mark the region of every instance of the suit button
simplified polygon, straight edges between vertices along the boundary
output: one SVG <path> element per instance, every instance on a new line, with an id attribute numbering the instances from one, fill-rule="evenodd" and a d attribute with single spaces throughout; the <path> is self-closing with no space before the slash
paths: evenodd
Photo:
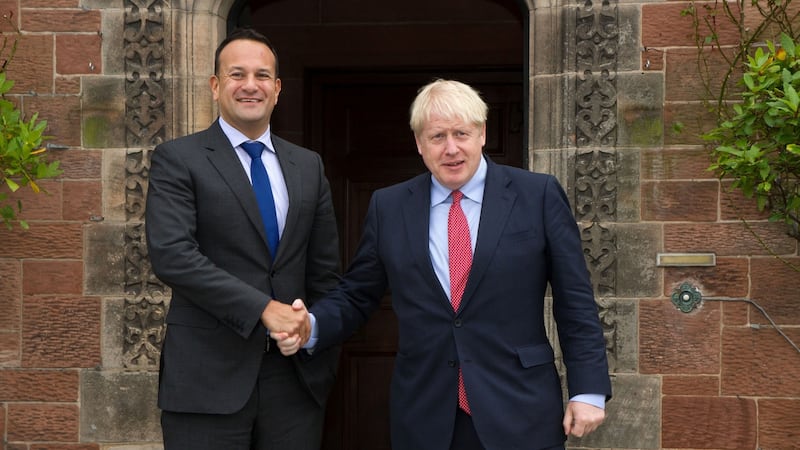
<path id="1" fill-rule="evenodd" d="M 462 322 L 461 319 L 457 319 L 454 321 L 454 325 L 456 328 L 460 328 L 462 326 Z"/>
<path id="2" fill-rule="evenodd" d="M 449 360 L 448 362 L 448 366 L 450 367 L 454 367 L 456 366 L 456 362 L 453 360 Z"/>

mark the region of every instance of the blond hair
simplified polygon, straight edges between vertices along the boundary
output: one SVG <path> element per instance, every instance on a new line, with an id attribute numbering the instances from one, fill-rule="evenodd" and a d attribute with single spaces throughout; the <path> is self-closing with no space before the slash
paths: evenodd
<path id="1" fill-rule="evenodd" d="M 433 114 L 449 119 L 460 119 L 465 122 L 481 126 L 487 121 L 488 107 L 476 90 L 466 84 L 452 80 L 437 79 L 420 89 L 410 108 L 410 126 L 415 135 L 419 135 L 427 122 Z"/>

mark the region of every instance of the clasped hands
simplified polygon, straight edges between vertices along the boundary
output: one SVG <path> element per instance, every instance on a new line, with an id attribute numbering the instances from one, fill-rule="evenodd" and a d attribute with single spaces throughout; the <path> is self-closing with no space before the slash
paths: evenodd
<path id="1" fill-rule="evenodd" d="M 270 336 L 277 342 L 281 353 L 287 356 L 294 354 L 307 342 L 311 334 L 311 326 L 310 317 L 304 303 L 301 299 L 295 299 L 291 306 L 275 300 L 270 301 L 261 316 L 262 323 L 270 332 Z"/>

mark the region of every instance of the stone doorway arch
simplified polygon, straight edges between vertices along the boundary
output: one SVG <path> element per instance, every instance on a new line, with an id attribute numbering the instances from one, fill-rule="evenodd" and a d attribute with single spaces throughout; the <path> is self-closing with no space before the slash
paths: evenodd
<path id="1" fill-rule="evenodd" d="M 233 0 L 124 0 L 124 10 L 102 26 L 105 36 L 123 36 L 118 40 L 107 39 L 103 45 L 116 47 L 106 54 L 124 55 L 106 67 L 118 67 L 125 80 L 125 124 L 123 157 L 116 157 L 110 170 L 124 173 L 124 181 L 108 187 L 121 202 L 116 215 L 120 227 L 115 255 L 121 285 L 120 300 L 104 308 L 103 369 L 83 374 L 81 382 L 81 440 L 85 442 L 159 442 L 158 413 L 148 401 L 133 402 L 123 397 L 116 403 L 130 409 L 123 417 L 143 417 L 137 421 L 96 426 L 107 399 L 123 385 L 151 401 L 155 399 L 158 353 L 157 340 L 163 331 L 166 291 L 149 270 L 143 232 L 143 215 L 149 152 L 158 142 L 204 128 L 217 116 L 208 86 L 216 46 L 230 27 L 230 15 L 240 2 Z M 620 170 L 620 161 L 634 162 L 635 152 L 617 153 L 618 142 L 628 143 L 631 132 L 618 122 L 617 72 L 638 69 L 637 13 L 635 5 L 619 7 L 612 2 L 544 3 L 524 1 L 529 14 L 526 32 L 526 94 L 529 107 L 525 110 L 529 169 L 556 174 L 576 203 L 576 212 L 586 239 L 587 260 L 600 293 L 613 371 L 634 372 L 636 354 L 625 350 L 624 338 L 632 313 L 626 303 L 613 303 L 613 296 L 631 293 L 617 283 L 616 273 L 626 268 L 617 266 L 616 222 L 634 220 L 635 213 L 617 205 L 617 197 L 634 191 L 628 181 L 634 174 Z"/>

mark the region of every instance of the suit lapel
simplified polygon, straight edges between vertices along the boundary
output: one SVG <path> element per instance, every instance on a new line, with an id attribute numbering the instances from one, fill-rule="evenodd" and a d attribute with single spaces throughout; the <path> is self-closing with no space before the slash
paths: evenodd
<path id="1" fill-rule="evenodd" d="M 402 218 L 406 226 L 406 240 L 414 261 L 420 261 L 421 274 L 431 289 L 435 290 L 440 293 L 440 297 L 443 305 L 452 310 L 450 303 L 435 273 L 430 255 L 429 244 L 430 208 L 431 184 L 430 173 L 426 173 L 415 178 L 409 187 L 409 200 L 403 203 Z"/>
<path id="2" fill-rule="evenodd" d="M 468 280 L 462 299 L 460 311 L 464 310 L 484 275 L 497 248 L 500 237 L 511 212 L 516 199 L 516 194 L 507 187 L 511 181 L 505 174 L 500 167 L 487 158 L 488 167 L 481 211 L 480 221 L 473 261 Z"/>
<path id="3" fill-rule="evenodd" d="M 293 239 L 292 230 L 298 229 L 296 225 L 299 219 L 300 208 L 297 206 L 302 204 L 303 192 L 303 175 L 300 170 L 300 166 L 296 162 L 295 155 L 290 146 L 285 145 L 284 141 L 276 136 L 272 135 L 272 142 L 277 155 L 287 189 L 289 203 L 288 207 L 286 220 L 276 259 L 285 251 L 284 249 L 290 246 L 291 239 Z"/>
<path id="4" fill-rule="evenodd" d="M 207 130 L 208 143 L 206 147 L 209 151 L 207 157 L 209 161 L 217 170 L 223 182 L 227 184 L 237 198 L 246 216 L 260 235 L 265 245 L 267 245 L 267 240 L 254 192 L 240 161 L 230 142 L 217 121 Z"/>

